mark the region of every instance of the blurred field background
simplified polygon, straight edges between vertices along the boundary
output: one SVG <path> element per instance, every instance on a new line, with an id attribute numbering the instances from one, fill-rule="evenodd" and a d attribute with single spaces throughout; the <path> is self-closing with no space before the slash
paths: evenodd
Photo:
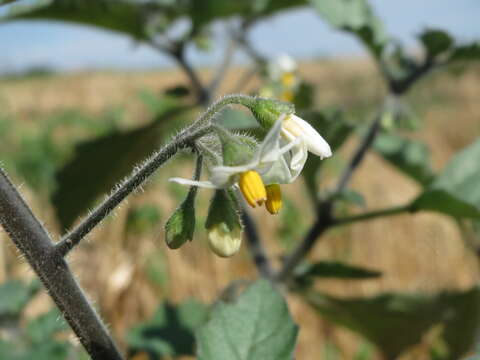
<path id="1" fill-rule="evenodd" d="M 187 190 L 167 182 L 170 176 L 190 176 L 192 161 L 173 161 L 161 169 L 144 190 L 131 197 L 68 258 L 76 274 L 123 348 L 126 330 L 139 322 L 149 318 L 160 302 L 167 300 L 175 303 L 192 296 L 210 304 L 232 279 L 255 278 L 256 272 L 245 246 L 239 254 L 228 260 L 217 258 L 207 248 L 201 219 L 193 242 L 174 252 L 166 247 L 163 236 L 163 224 Z M 91 136 L 104 134 L 113 128 L 130 128 L 148 122 L 152 114 L 141 95 L 147 90 L 155 94 L 168 87 L 186 81 L 180 71 L 112 71 L 30 75 L 23 77 L 4 77 L 0 79 L 0 130 L 9 137 L 2 136 L 2 159 L 8 159 L 4 165 L 46 227 L 57 236 L 61 234 L 46 196 L 46 188 L 56 165 L 67 160 L 75 143 Z M 330 294 L 345 296 L 371 295 L 387 291 L 425 292 L 432 293 L 446 289 L 466 289 L 479 282 L 478 261 L 475 250 L 449 217 L 430 213 L 402 215 L 334 229 L 325 235 L 310 255 L 316 259 L 338 260 L 383 271 L 382 278 L 358 281 L 320 280 L 315 285 Z M 425 142 L 431 150 L 434 169 L 440 170 L 451 155 L 471 142 L 480 134 L 480 104 L 477 99 L 480 88 L 480 67 L 472 67 L 460 76 L 446 73 L 434 74 L 413 89 L 409 96 L 409 102 L 422 119 L 421 130 L 413 135 Z M 354 114 L 353 121 L 365 121 L 385 93 L 381 80 L 370 62 L 361 59 L 339 60 L 325 59 L 302 63 L 298 72 L 316 87 L 316 107 L 339 106 Z M 288 302 L 296 322 L 302 325 L 296 354 L 299 359 L 328 359 L 329 353 L 338 352 L 341 359 L 350 359 L 365 343 L 360 338 L 320 318 L 303 302 L 289 294 Z M 309 213 L 311 202 L 302 184 L 298 182 L 286 187 L 287 201 L 285 211 L 277 216 L 267 216 L 264 211 L 252 211 L 271 255 L 276 259 L 299 240 L 311 221 Z M 416 194 L 418 186 L 371 152 L 355 176 L 352 187 L 365 195 L 368 210 L 404 203 Z M 2 230 L 0 236 L 0 283 L 8 279 L 35 277 Z M 328 162 L 322 184 L 326 188 L 337 175 L 346 161 L 334 155 Z M 27 316 L 46 311 L 51 305 L 46 293 L 40 293 L 27 310 Z M 424 341 L 401 359 L 425 359 L 430 340 L 427 335 Z M 219 93 L 228 92 L 241 72 L 233 68 Z M 209 192 L 202 189 L 197 213 L 205 219 Z M 353 137 L 340 153 L 349 155 L 356 141 Z M 39 188 L 30 185 L 26 179 L 33 176 L 38 180 Z M 252 91 L 258 84 L 258 79 L 249 84 Z M 200 75 L 209 77 L 207 68 Z"/>

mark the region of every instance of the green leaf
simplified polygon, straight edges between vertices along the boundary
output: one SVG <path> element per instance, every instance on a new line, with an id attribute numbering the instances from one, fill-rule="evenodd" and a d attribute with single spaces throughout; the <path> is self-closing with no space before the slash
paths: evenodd
<path id="1" fill-rule="evenodd" d="M 376 270 L 369 269 L 350 265 L 336 261 L 321 261 L 313 264 L 307 264 L 301 267 L 297 270 L 296 277 L 303 278 L 313 277 L 324 278 L 328 278 L 347 279 L 351 280 L 356 279 L 368 279 L 381 277 L 382 273 Z"/>
<path id="2" fill-rule="evenodd" d="M 161 214 L 159 209 L 157 205 L 153 204 L 145 204 L 140 206 L 130 208 L 128 212 L 126 223 L 126 228 L 127 232 L 135 234 L 144 234 L 151 230 L 160 223 L 161 219 Z"/>
<path id="3" fill-rule="evenodd" d="M 320 112 L 316 111 L 301 113 L 301 117 L 307 121 L 324 137 L 331 147 L 334 152 L 340 148 L 352 132 L 354 128 L 354 126 L 348 122 L 340 111 L 332 108 L 333 109 L 326 109 Z M 316 201 L 317 197 L 317 175 L 321 167 L 324 162 L 317 156 L 309 156 L 302 173 L 311 197 Z"/>
<path id="4" fill-rule="evenodd" d="M 322 18 L 332 26 L 356 35 L 375 57 L 379 58 L 387 41 L 387 37 L 383 25 L 379 19 L 373 12 L 367 0 L 309 0 Z"/>
<path id="5" fill-rule="evenodd" d="M 425 144 L 421 142 L 404 138 L 398 135 L 392 134 L 382 133 L 377 135 L 373 148 L 376 151 L 393 166 L 422 185 L 426 186 L 434 179 L 434 173 L 430 166 L 429 151 Z"/>
<path id="6" fill-rule="evenodd" d="M 61 314 L 56 308 L 52 310 L 39 316 L 28 323 L 26 332 L 31 342 L 38 344 L 41 344 L 45 342 L 51 341 L 53 336 L 58 333 L 69 329 L 68 325 L 65 322 Z"/>
<path id="7" fill-rule="evenodd" d="M 457 154 L 449 162 L 441 173 L 425 191 L 417 198 L 413 201 L 411 206 L 413 211 L 422 210 L 427 210 L 436 211 L 456 217 L 480 218 L 480 186 L 478 186 L 480 177 L 480 139 L 476 141 Z"/>
<path id="8" fill-rule="evenodd" d="M 124 177 L 132 171 L 133 167 L 152 153 L 160 144 L 167 121 L 178 120 L 178 113 L 185 110 L 183 107 L 175 110 L 166 111 L 163 115 L 159 115 L 153 123 L 130 131 L 117 132 L 92 140 L 81 143 L 76 146 L 74 155 L 70 161 L 57 171 L 56 176 L 58 186 L 52 197 L 52 201 L 62 228 L 69 228 L 77 217 L 86 211 L 100 195 L 109 191 Z"/>
<path id="9" fill-rule="evenodd" d="M 133 37 L 140 40 L 146 39 L 147 35 L 145 29 L 147 9 L 158 8 L 154 6 L 154 2 L 148 1 L 137 2 L 128 0 L 37 0 L 32 3 L 13 6 L 10 12 L 3 20 L 52 20 L 69 22 L 98 27 L 108 30 L 122 33 Z"/>
<path id="10" fill-rule="evenodd" d="M 476 333 L 479 329 L 480 311 L 480 288 L 473 288 L 467 291 L 447 292 L 431 295 L 400 294 L 388 293 L 369 298 L 338 298 L 314 292 L 309 292 L 305 294 L 309 304 L 330 320 L 360 334 L 380 348 L 386 358 L 391 359 L 397 358 L 400 354 L 410 347 L 420 342 L 423 334 L 435 325 L 442 324 L 444 328 L 442 336 L 448 348 L 448 359 L 458 359 L 474 345 Z"/>
<path id="11" fill-rule="evenodd" d="M 18 317 L 26 305 L 40 289 L 40 285 L 38 281 L 33 281 L 29 285 L 17 280 L 10 280 L 0 285 L 0 322 L 14 317 Z"/>
<path id="12" fill-rule="evenodd" d="M 266 280 L 260 280 L 251 286 L 232 304 L 220 302 L 215 305 L 208 322 L 197 331 L 198 355 L 198 360 L 292 360 L 298 329 L 291 319 L 286 303 L 277 290 Z"/>
<path id="13" fill-rule="evenodd" d="M 427 57 L 432 59 L 441 54 L 445 52 L 451 48 L 454 42 L 451 36 L 446 32 L 441 30 L 433 29 L 428 29 L 420 34 L 419 38 L 423 45 L 427 53 Z"/>
<path id="14" fill-rule="evenodd" d="M 206 321 L 207 315 L 207 307 L 201 303 L 194 300 L 188 300 L 176 306 L 166 303 L 161 305 L 156 312 L 151 320 L 136 326 L 129 331 L 127 337 L 127 341 L 129 348 L 129 352 L 133 354 L 143 351 L 149 353 L 152 357 L 190 355 L 194 355 L 194 330 Z"/>

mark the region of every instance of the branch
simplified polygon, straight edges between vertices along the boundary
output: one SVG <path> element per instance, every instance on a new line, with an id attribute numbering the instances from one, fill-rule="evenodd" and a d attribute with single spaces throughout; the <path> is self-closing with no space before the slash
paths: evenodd
<path id="1" fill-rule="evenodd" d="M 83 292 L 74 278 L 65 260 L 57 253 L 48 233 L 31 211 L 5 173 L 0 169 L 0 222 L 12 240 L 38 276 L 74 332 L 92 359 L 99 360 L 107 359 L 116 360 L 123 359 L 119 351 L 108 333 L 106 328 L 86 298 Z"/>
<path id="2" fill-rule="evenodd" d="M 143 183 L 150 175 L 167 161 L 180 149 L 193 145 L 194 140 L 204 135 L 210 130 L 210 126 L 204 126 L 194 131 L 190 132 L 191 126 L 181 133 L 171 142 L 155 154 L 142 165 L 138 168 L 134 169 L 133 173 L 101 204 L 74 229 L 62 238 L 61 242 L 56 244 L 57 253 L 65 257 L 71 249 L 75 246 L 121 202 L 131 193 Z"/>
<path id="3" fill-rule="evenodd" d="M 269 279 L 273 278 L 273 271 L 265 250 L 259 237 L 255 224 L 253 220 L 244 208 L 241 215 L 243 223 L 245 227 L 245 231 L 246 239 L 248 243 L 250 252 L 253 258 L 254 263 L 256 266 L 261 276 Z"/>
<path id="4" fill-rule="evenodd" d="M 207 88 L 203 86 L 197 74 L 190 64 L 186 61 L 184 53 L 184 42 L 172 44 L 169 46 L 164 46 L 158 43 L 152 39 L 147 43 L 158 51 L 167 55 L 174 59 L 179 66 L 184 70 L 196 94 L 198 104 L 209 104 L 211 96 Z"/>
<path id="5" fill-rule="evenodd" d="M 380 116 L 377 116 L 373 121 L 361 143 L 359 144 L 348 165 L 340 178 L 336 188 L 329 198 L 320 202 L 317 208 L 317 218 L 315 222 L 309 230 L 303 240 L 286 260 L 283 266 L 276 277 L 276 281 L 283 281 L 288 278 L 296 267 L 313 247 L 321 234 L 334 225 L 336 220 L 333 219 L 332 214 L 333 198 L 345 189 L 352 176 L 354 171 L 362 161 L 367 151 L 373 142 L 378 132 L 380 125 Z"/>
<path id="6" fill-rule="evenodd" d="M 332 205 L 330 201 L 326 201 L 319 204 L 317 211 L 318 215 L 316 220 L 303 240 L 286 259 L 280 271 L 275 275 L 275 280 L 279 282 L 285 281 L 292 273 L 296 267 L 309 252 L 310 252 L 319 236 L 324 233 L 327 229 L 333 225 L 333 220 L 331 217 L 331 207 Z"/>
<path id="7" fill-rule="evenodd" d="M 362 161 L 368 149 L 369 149 L 378 133 L 380 126 L 380 115 L 377 115 L 370 126 L 367 132 L 362 141 L 358 146 L 347 167 L 341 176 L 336 188 L 332 195 L 332 197 L 338 194 L 344 190 L 347 186 L 352 176 L 354 171 Z"/>
<path id="8" fill-rule="evenodd" d="M 429 72 L 435 67 L 436 63 L 430 58 L 428 58 L 420 65 L 405 78 L 400 80 L 390 79 L 392 78 L 387 77 L 390 90 L 393 94 L 397 95 L 401 95 L 407 92 L 414 83 Z"/>
<path id="9" fill-rule="evenodd" d="M 361 221 L 370 220 L 380 217 L 383 217 L 397 215 L 406 212 L 412 211 L 411 202 L 410 204 L 397 206 L 385 209 L 375 210 L 373 211 L 351 216 L 339 218 L 334 218 L 333 221 L 332 226 L 335 226 L 349 224 Z"/>

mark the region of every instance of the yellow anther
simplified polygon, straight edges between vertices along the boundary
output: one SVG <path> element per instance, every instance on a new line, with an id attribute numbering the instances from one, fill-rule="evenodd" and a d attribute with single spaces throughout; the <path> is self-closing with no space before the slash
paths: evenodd
<path id="1" fill-rule="evenodd" d="M 267 199 L 265 203 L 265 205 L 269 213 L 273 214 L 277 214 L 280 210 L 282 207 L 282 201 L 280 185 L 278 184 L 272 184 L 266 186 Z"/>
<path id="2" fill-rule="evenodd" d="M 282 74 L 281 78 L 281 82 L 283 86 L 288 87 L 293 87 L 296 81 L 296 77 L 294 73 L 290 72 L 286 72 Z"/>
<path id="3" fill-rule="evenodd" d="M 267 197 L 266 190 L 263 182 L 257 171 L 250 170 L 240 174 L 239 186 L 242 193 L 249 205 L 253 207 L 257 205 L 262 205 L 266 201 Z"/>

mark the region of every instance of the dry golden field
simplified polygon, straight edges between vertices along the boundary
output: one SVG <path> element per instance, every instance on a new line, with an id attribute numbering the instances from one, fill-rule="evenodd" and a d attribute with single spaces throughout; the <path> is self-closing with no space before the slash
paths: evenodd
<path id="1" fill-rule="evenodd" d="M 256 277 L 256 271 L 245 248 L 236 256 L 227 260 L 218 258 L 207 249 L 201 228 L 196 233 L 196 240 L 176 251 L 169 250 L 163 242 L 163 222 L 152 231 L 139 237 L 125 232 L 125 219 L 129 207 L 141 203 L 156 203 L 162 211 L 164 222 L 177 203 L 167 190 L 166 180 L 173 175 L 187 175 L 192 170 L 187 166 L 177 166 L 172 162 L 161 170 L 144 191 L 130 198 L 68 258 L 80 281 L 122 345 L 126 329 L 150 316 L 160 301 L 167 299 L 175 303 L 192 296 L 210 303 L 231 280 Z M 444 289 L 465 289 L 479 282 L 478 260 L 474 252 L 467 246 L 453 220 L 445 216 L 429 213 L 391 217 L 334 229 L 318 242 L 311 256 L 317 259 L 334 259 L 381 270 L 384 274 L 380 279 L 356 281 L 322 280 L 315 285 L 329 293 L 343 296 L 370 295 L 386 291 L 435 292 Z M 177 71 L 150 71 L 146 72 L 103 72 L 79 73 L 21 80 L 0 80 L 0 100 L 3 107 L 28 129 L 40 129 L 42 116 L 63 109 L 76 108 L 93 115 L 101 113 L 107 106 L 120 106 L 126 109 L 125 128 L 148 122 L 148 113 L 135 95 L 139 89 L 147 88 L 157 91 L 186 79 Z M 439 170 L 455 152 L 475 139 L 480 133 L 480 69 L 470 69 L 462 75 L 434 74 L 416 87 L 410 97 L 413 105 L 423 119 L 423 128 L 413 136 L 425 141 L 431 149 L 434 170 Z M 318 106 L 341 105 L 347 112 L 358 107 L 373 109 L 384 93 L 384 88 L 374 69 L 364 61 L 324 61 L 302 64 L 300 73 L 317 87 L 316 99 Z M 369 209 L 401 204 L 414 197 L 418 189 L 417 185 L 397 172 L 375 154 L 370 153 L 354 177 L 352 187 L 365 195 Z M 297 356 L 300 360 L 322 359 L 322 347 L 327 341 L 342 348 L 342 358 L 349 359 L 362 341 L 350 332 L 338 328 L 320 318 L 299 299 L 291 295 L 288 300 L 291 311 L 300 328 Z M 12 277 L 33 277 L 32 273 L 20 258 L 4 233 L 0 231 L 0 282 Z M 277 259 L 283 248 L 272 236 L 282 217 L 266 216 L 263 211 L 253 211 L 272 259 Z M 49 230 L 58 237 L 59 231 L 50 206 L 25 185 L 20 189 Z M 330 162 L 328 177 L 322 186 L 326 188 L 338 173 L 343 163 L 340 157 L 350 154 L 357 139 L 352 138 Z M 309 209 L 310 202 L 300 181 L 287 187 L 286 192 L 298 208 Z M 29 313 L 43 312 L 50 304 L 45 293 L 30 305 Z M 421 344 L 403 359 L 422 359 L 425 355 L 425 345 Z M 240 72 L 232 71 L 225 87 L 220 92 L 226 94 Z M 155 282 L 149 274 L 152 269 L 167 274 L 161 282 Z M 196 209 L 201 216 L 206 216 L 206 209 Z M 202 198 L 207 199 L 208 191 L 201 191 Z M 21 178 L 15 178 L 18 184 L 24 183 Z"/>

